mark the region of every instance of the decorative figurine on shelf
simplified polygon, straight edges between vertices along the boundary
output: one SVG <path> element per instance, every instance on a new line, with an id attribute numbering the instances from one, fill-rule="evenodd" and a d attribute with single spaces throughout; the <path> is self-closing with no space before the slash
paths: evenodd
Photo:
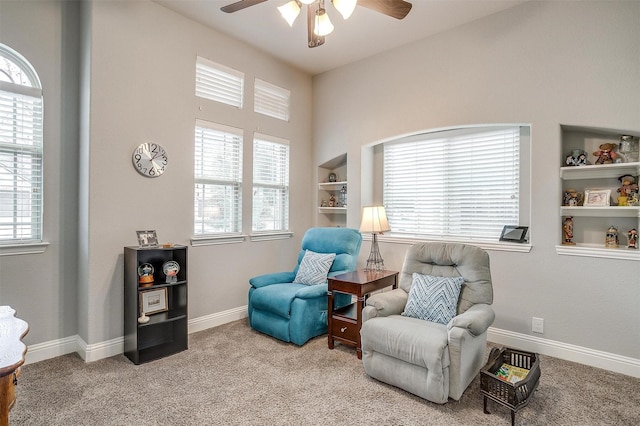
<path id="1" fill-rule="evenodd" d="M 614 226 L 613 225 L 608 228 L 606 235 L 605 243 L 605 247 L 610 248 L 615 248 L 619 247 L 618 229 Z"/>
<path id="2" fill-rule="evenodd" d="M 565 164 L 568 166 L 580 166 L 589 165 L 590 163 L 587 158 L 587 152 L 581 149 L 573 149 L 570 154 L 567 155 L 565 159 Z"/>
<path id="3" fill-rule="evenodd" d="M 636 139 L 635 141 L 633 136 L 627 135 L 621 135 L 618 151 L 622 158 L 624 162 L 635 162 L 639 161 L 639 143 Z"/>
<path id="4" fill-rule="evenodd" d="M 138 267 L 139 283 L 139 287 L 148 287 L 153 285 L 154 281 L 154 266 L 148 263 L 143 263 Z"/>
<path id="5" fill-rule="evenodd" d="M 347 189 L 345 185 L 343 185 L 340 191 L 340 195 L 339 204 L 340 207 L 347 207 Z"/>
<path id="6" fill-rule="evenodd" d="M 618 145 L 615 143 L 605 143 L 600 145 L 598 150 L 593 153 L 594 156 L 598 157 L 595 164 L 612 164 L 618 155 L 613 151 Z"/>
<path id="7" fill-rule="evenodd" d="M 565 245 L 576 245 L 573 241 L 573 216 L 569 216 L 564 219 L 562 229 L 563 233 L 563 237 L 562 244 Z"/>
<path id="8" fill-rule="evenodd" d="M 328 206 L 329 207 L 336 207 L 336 199 L 334 195 L 331 195 L 329 199 Z"/>
<path id="9" fill-rule="evenodd" d="M 638 249 L 638 231 L 634 228 L 628 232 L 628 248 L 633 249 Z"/>
<path id="10" fill-rule="evenodd" d="M 321 202 L 321 206 L 319 207 L 328 207 L 328 203 L 326 199 L 325 201 L 324 198 Z"/>
<path id="11" fill-rule="evenodd" d="M 332 183 L 337 181 L 337 177 L 336 173 L 332 172 L 328 174 L 328 182 L 332 182 Z"/>
<path id="12" fill-rule="evenodd" d="M 574 189 L 568 189 L 564 191 L 563 202 L 563 206 L 571 206 L 573 207 L 582 205 L 584 197 L 583 194 L 579 192 Z"/>
<path id="13" fill-rule="evenodd" d="M 618 178 L 622 186 L 616 190 L 620 194 L 618 197 L 618 206 L 636 206 L 638 198 L 638 184 L 635 183 L 635 178 L 630 175 L 623 175 Z"/>

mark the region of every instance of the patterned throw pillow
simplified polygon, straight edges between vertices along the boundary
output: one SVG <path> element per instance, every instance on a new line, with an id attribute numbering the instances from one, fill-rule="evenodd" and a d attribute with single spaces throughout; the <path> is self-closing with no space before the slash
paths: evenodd
<path id="1" fill-rule="evenodd" d="M 461 277 L 439 277 L 414 273 L 413 279 L 405 309 L 401 315 L 439 323 L 446 325 L 456 314 L 458 300 L 464 279 Z"/>
<path id="2" fill-rule="evenodd" d="M 308 250 L 307 249 L 301 262 L 293 283 L 297 283 L 309 285 L 317 285 L 326 283 L 328 274 L 336 255 L 335 253 L 318 253 Z"/>

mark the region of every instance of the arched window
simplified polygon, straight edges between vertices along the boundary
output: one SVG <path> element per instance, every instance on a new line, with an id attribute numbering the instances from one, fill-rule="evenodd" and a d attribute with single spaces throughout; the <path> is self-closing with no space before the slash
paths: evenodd
<path id="1" fill-rule="evenodd" d="M 33 67 L 22 55 L 5 45 L 0 44 L 0 245 L 38 242 L 42 241 L 43 181 L 43 97 L 41 83 Z"/>

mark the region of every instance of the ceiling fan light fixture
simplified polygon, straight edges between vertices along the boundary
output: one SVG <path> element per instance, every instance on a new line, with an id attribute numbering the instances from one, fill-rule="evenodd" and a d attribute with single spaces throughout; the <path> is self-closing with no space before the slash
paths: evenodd
<path id="1" fill-rule="evenodd" d="M 335 29 L 329 18 L 327 14 L 325 9 L 320 8 L 316 15 L 315 21 L 314 34 L 321 36 L 325 36 L 331 33 Z"/>
<path id="2" fill-rule="evenodd" d="M 278 7 L 278 9 L 284 19 L 286 20 L 290 27 L 292 27 L 294 22 L 299 14 L 301 9 L 300 6 L 296 0 L 292 0 L 287 3 L 283 5 Z"/>
<path id="3" fill-rule="evenodd" d="M 332 3 L 345 20 L 349 18 L 352 14 L 357 4 L 357 0 L 332 0 Z"/>
<path id="4" fill-rule="evenodd" d="M 307 5 L 309 5 L 313 3 L 318 0 L 300 0 L 301 3 Z"/>

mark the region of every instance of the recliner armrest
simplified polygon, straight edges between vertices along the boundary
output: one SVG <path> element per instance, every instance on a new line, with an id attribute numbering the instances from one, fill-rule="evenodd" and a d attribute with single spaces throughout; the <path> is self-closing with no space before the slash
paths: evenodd
<path id="1" fill-rule="evenodd" d="M 306 299 L 310 299 L 320 297 L 327 297 L 328 289 L 327 284 L 321 284 L 317 285 L 311 285 L 305 286 L 299 289 L 296 293 L 296 298 Z"/>
<path id="2" fill-rule="evenodd" d="M 393 290 L 374 294 L 367 299 L 366 305 L 375 308 L 377 312 L 377 316 L 399 315 L 403 312 L 409 295 L 402 289 L 398 288 Z"/>
<path id="3" fill-rule="evenodd" d="M 291 283 L 295 278 L 294 272 L 277 272 L 273 273 L 265 274 L 251 278 L 249 281 L 250 285 L 255 288 L 259 288 L 273 284 L 284 283 Z"/>
<path id="4" fill-rule="evenodd" d="M 450 330 L 455 327 L 458 327 L 469 330 L 469 332 L 475 336 L 480 335 L 486 331 L 493 322 L 495 318 L 495 313 L 489 304 L 475 304 L 463 313 L 452 318 L 447 325 L 447 329 Z"/>

